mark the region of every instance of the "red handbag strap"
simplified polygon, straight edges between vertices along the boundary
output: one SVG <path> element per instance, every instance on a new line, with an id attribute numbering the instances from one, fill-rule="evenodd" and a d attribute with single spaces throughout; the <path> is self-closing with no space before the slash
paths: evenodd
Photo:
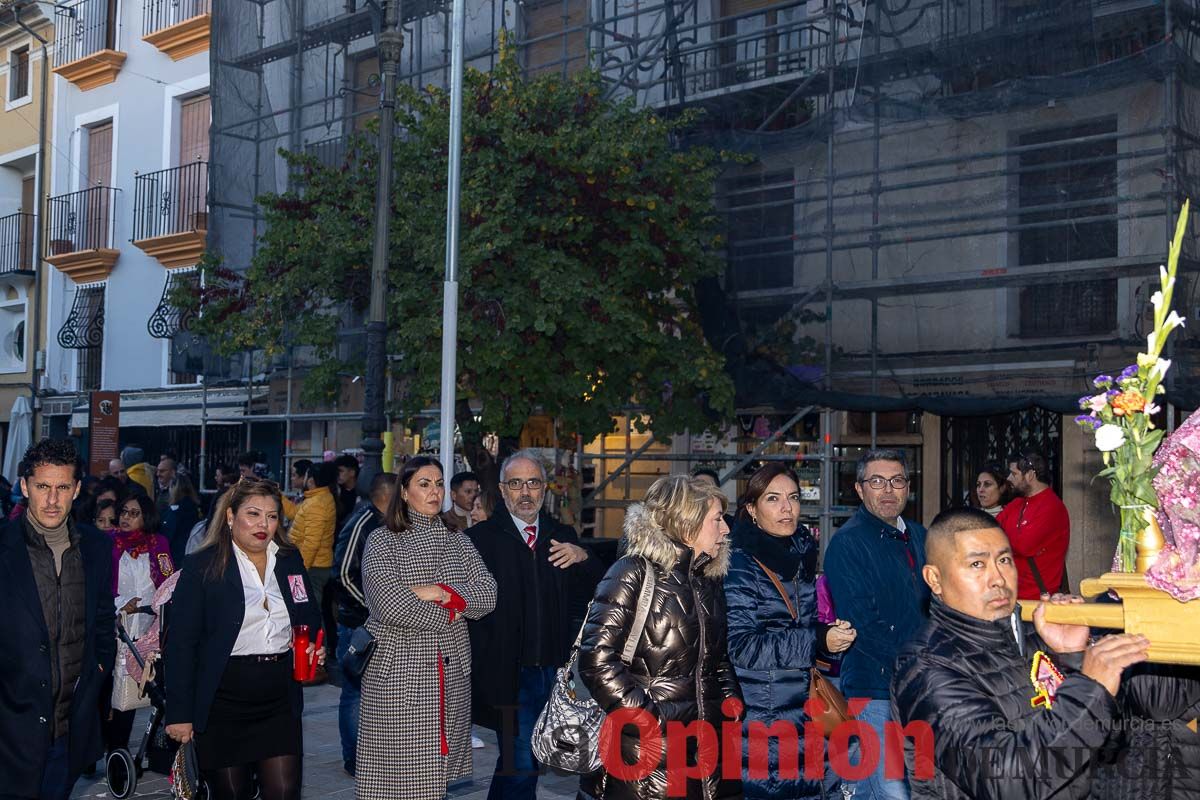
<path id="1" fill-rule="evenodd" d="M 785 588 L 777 574 L 770 569 L 758 559 L 754 558 L 755 561 L 762 569 L 770 579 L 778 591 L 784 602 L 793 620 L 798 620 L 798 615 Z"/>

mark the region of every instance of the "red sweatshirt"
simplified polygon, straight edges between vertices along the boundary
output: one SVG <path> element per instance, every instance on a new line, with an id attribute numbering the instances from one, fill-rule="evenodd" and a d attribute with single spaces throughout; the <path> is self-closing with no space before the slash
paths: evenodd
<path id="1" fill-rule="evenodd" d="M 1038 600 L 1041 592 L 1028 560 L 1034 559 L 1045 586 L 1052 593 L 1059 591 L 1065 568 L 1065 559 L 1069 544 L 1070 522 L 1066 507 L 1052 489 L 1048 488 L 1031 497 L 1020 497 L 1008 503 L 996 518 L 1007 534 L 1014 553 L 1018 574 L 1018 598 L 1024 600 Z"/>

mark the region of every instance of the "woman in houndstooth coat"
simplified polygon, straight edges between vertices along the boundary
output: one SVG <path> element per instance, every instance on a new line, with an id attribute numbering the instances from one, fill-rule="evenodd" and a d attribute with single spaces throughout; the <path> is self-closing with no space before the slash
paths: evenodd
<path id="1" fill-rule="evenodd" d="M 464 534 L 448 530 L 438 516 L 446 489 L 439 461 L 421 456 L 409 460 L 401 470 L 384 526 L 369 534 L 362 563 L 363 586 L 370 615 L 366 625 L 378 644 L 363 677 L 356 765 L 356 797 L 360 800 L 441 800 L 449 784 L 472 775 L 470 720 L 470 648 L 465 618 L 478 619 L 493 611 L 497 584 Z"/>

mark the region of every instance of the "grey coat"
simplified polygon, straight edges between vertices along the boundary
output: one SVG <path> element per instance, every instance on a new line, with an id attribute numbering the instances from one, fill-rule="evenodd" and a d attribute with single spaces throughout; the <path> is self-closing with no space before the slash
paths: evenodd
<path id="1" fill-rule="evenodd" d="M 413 526 L 399 533 L 382 526 L 370 534 L 363 559 L 363 586 L 370 615 L 366 625 L 377 641 L 376 650 L 363 677 L 356 765 L 356 797 L 360 800 L 441 800 L 448 784 L 472 774 L 470 731 L 470 680 L 471 658 L 466 619 L 477 619 L 493 611 L 497 586 L 470 541 L 461 533 L 448 531 L 440 519 L 410 514 Z M 446 585 L 467 602 L 464 613 L 452 615 L 439 605 L 419 600 L 408 587 L 438 583 Z"/>

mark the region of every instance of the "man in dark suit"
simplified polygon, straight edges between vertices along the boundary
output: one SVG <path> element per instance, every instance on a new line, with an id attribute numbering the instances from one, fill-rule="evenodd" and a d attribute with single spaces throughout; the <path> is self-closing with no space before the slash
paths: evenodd
<path id="1" fill-rule="evenodd" d="M 29 499 L 27 513 L 0 528 L 0 627 L 0 675 L 4 675 L 0 701 L 0 798 L 38 798 L 42 800 L 66 800 L 83 768 L 94 763 L 103 751 L 97 696 L 115 660 L 111 544 L 93 527 L 72 522 L 69 512 L 83 476 L 83 466 L 71 442 L 44 439 L 27 449 L 20 466 L 22 492 Z"/>
<path id="2" fill-rule="evenodd" d="M 496 609 L 483 619 L 471 622 L 472 662 L 480 667 L 472 670 L 474 722 L 495 730 L 502 748 L 488 794 L 489 800 L 534 800 L 539 768 L 529 744 L 532 728 L 549 695 L 557 668 L 566 662 L 575 634 L 570 617 L 571 593 L 591 593 L 605 569 L 599 560 L 579 545 L 575 530 L 541 513 L 546 491 L 546 472 L 537 454 L 523 449 L 509 457 L 501 467 L 500 486 L 505 507 L 497 510 L 490 518 L 467 531 L 497 584 Z"/>

